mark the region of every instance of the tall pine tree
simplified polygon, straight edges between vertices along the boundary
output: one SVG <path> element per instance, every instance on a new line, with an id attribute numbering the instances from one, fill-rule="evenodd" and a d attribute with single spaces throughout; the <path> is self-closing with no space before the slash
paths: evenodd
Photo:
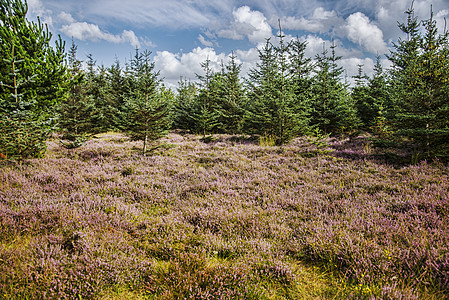
<path id="1" fill-rule="evenodd" d="M 218 99 L 218 103 L 220 115 L 220 121 L 222 132 L 233 134 L 241 132 L 244 112 L 245 92 L 240 77 L 240 73 L 242 65 L 237 63 L 237 59 L 233 51 L 229 57 L 229 62 L 225 65 L 222 76 L 222 84 L 221 91 L 222 89 L 221 99 Z"/>
<path id="2" fill-rule="evenodd" d="M 432 11 L 429 19 L 422 22 L 414 15 L 413 5 L 407 12 L 407 23 L 399 24 L 400 29 L 408 36 L 405 40 L 401 39 L 394 45 L 394 49 L 388 57 L 394 65 L 391 71 L 392 82 L 395 88 L 395 95 L 397 99 L 396 111 L 394 121 L 397 136 L 411 140 L 415 146 L 415 154 L 421 154 L 425 157 L 440 156 L 449 156 L 448 146 L 449 134 L 449 96 L 447 87 L 449 75 L 448 70 L 448 32 L 439 35 Z M 419 31 L 421 23 L 424 28 L 424 35 Z"/>
<path id="3" fill-rule="evenodd" d="M 28 8 L 27 3 L 20 0 L 0 0 L 0 113 L 0 151 L 4 156 L 23 158 L 41 156 L 45 151 L 46 147 L 45 142 L 50 132 L 54 129 L 55 121 L 54 116 L 58 105 L 65 97 L 70 85 L 70 80 L 65 63 L 64 43 L 59 37 L 54 48 L 50 45 L 52 36 L 47 27 L 38 19 L 37 23 L 28 21 L 26 17 Z"/>

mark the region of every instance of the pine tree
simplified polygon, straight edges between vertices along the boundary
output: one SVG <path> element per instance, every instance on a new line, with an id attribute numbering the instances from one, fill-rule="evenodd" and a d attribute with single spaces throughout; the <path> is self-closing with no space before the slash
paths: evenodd
<path id="1" fill-rule="evenodd" d="M 296 100 L 295 110 L 299 115 L 298 120 L 301 122 L 300 127 L 301 127 L 300 134 L 306 134 L 310 132 L 309 128 L 311 108 L 311 100 L 313 96 L 312 86 L 313 82 L 311 74 L 313 69 L 312 58 L 306 57 L 305 52 L 307 46 L 307 42 L 301 42 L 297 36 L 296 39 L 292 40 L 289 45 L 288 52 L 290 64 L 289 68 L 291 84 Z"/>
<path id="2" fill-rule="evenodd" d="M 338 61 L 342 58 L 336 55 L 335 50 L 336 47 L 334 43 L 331 46 L 331 55 L 328 55 L 328 51 L 323 44 L 323 52 L 316 55 L 316 65 L 313 88 L 315 97 L 312 106 L 312 114 L 311 125 L 318 128 L 325 133 L 334 133 L 350 131 L 356 127 L 358 123 L 354 104 L 348 95 L 347 85 L 342 82 L 341 76 L 344 72 L 343 68 L 338 66 Z"/>
<path id="3" fill-rule="evenodd" d="M 305 103 L 302 98 L 297 95 L 299 87 L 295 85 L 302 76 L 296 72 L 292 72 L 292 69 L 308 65 L 306 60 L 302 66 L 289 55 L 299 50 L 297 59 L 300 58 L 301 53 L 300 49 L 290 51 L 291 43 L 286 44 L 284 40 L 285 36 L 279 23 L 278 45 L 274 47 L 269 38 L 264 47 L 259 50 L 259 55 L 260 61 L 253 70 L 249 74 L 250 79 L 249 88 L 250 88 L 249 99 L 245 120 L 246 129 L 251 133 L 260 134 L 266 139 L 271 141 L 277 145 L 282 145 L 299 135 L 307 132 L 308 116 L 308 110 Z M 292 60 L 296 65 L 291 64 Z"/>
<path id="4" fill-rule="evenodd" d="M 37 23 L 29 22 L 26 18 L 28 8 L 26 2 L 19 0 L 0 0 L 0 58 L 0 119 L 0 153 L 6 156 L 22 158 L 42 156 L 46 148 L 45 141 L 55 125 L 54 115 L 57 106 L 65 97 L 70 84 L 70 80 L 64 61 L 64 43 L 60 38 L 56 40 L 55 48 L 50 46 L 52 35 L 49 31 L 47 26 L 42 24 L 38 18 Z"/>
<path id="5" fill-rule="evenodd" d="M 100 66 L 95 74 L 94 73 L 93 79 L 90 83 L 89 95 L 90 97 L 91 112 L 90 121 L 92 125 L 92 130 L 94 133 L 105 132 L 114 129 L 114 125 L 115 117 L 119 114 L 118 110 L 115 106 L 114 100 L 111 96 L 110 83 L 108 79 L 107 69 L 103 66 Z"/>
<path id="6" fill-rule="evenodd" d="M 84 85 L 84 73 L 81 67 L 82 62 L 77 57 L 77 47 L 72 39 L 72 45 L 69 51 L 69 70 L 72 82 L 68 97 L 61 104 L 59 108 L 59 127 L 64 135 L 64 138 L 74 141 L 81 138 L 82 135 L 86 134 L 88 130 L 89 114 L 88 108 L 87 106 Z"/>
<path id="7" fill-rule="evenodd" d="M 448 143 L 449 133 L 448 125 L 449 97 L 447 89 L 448 75 L 448 32 L 439 35 L 432 11 L 429 19 L 420 23 L 414 14 L 413 5 L 407 12 L 407 23 L 399 25 L 400 29 L 408 35 L 406 40 L 399 39 L 398 44 L 394 44 L 395 51 L 387 57 L 394 63 L 391 72 L 392 81 L 395 87 L 395 95 L 398 100 L 394 123 L 397 136 L 410 139 L 415 145 L 415 154 L 421 154 L 425 157 L 440 156 L 447 156 L 449 152 L 445 149 Z M 424 30 L 424 35 L 420 33 L 419 28 L 422 23 Z"/>
<path id="8" fill-rule="evenodd" d="M 375 119 L 377 115 L 378 109 L 375 107 L 373 99 L 369 96 L 369 89 L 367 85 L 367 80 L 370 78 L 363 73 L 363 65 L 358 65 L 358 71 L 357 75 L 352 77 L 355 79 L 355 85 L 352 89 L 351 96 L 357 110 L 358 116 L 361 122 L 360 127 L 365 130 L 369 130 L 374 124 Z"/>
<path id="9" fill-rule="evenodd" d="M 197 101 L 197 106 L 193 113 L 193 118 L 196 122 L 196 127 L 195 132 L 200 133 L 205 137 L 207 135 L 213 133 L 220 126 L 219 119 L 219 113 L 216 104 L 216 99 L 220 93 L 217 86 L 217 78 L 218 74 L 215 74 L 210 65 L 210 59 L 208 58 L 200 64 L 204 71 L 204 75 L 196 74 L 200 82 L 200 89 Z"/>
<path id="10" fill-rule="evenodd" d="M 229 57 L 229 63 L 224 66 L 221 79 L 218 83 L 220 86 L 216 89 L 221 90 L 220 99 L 217 99 L 220 115 L 219 123 L 221 124 L 222 132 L 234 134 L 241 131 L 244 112 L 245 91 L 244 90 L 240 78 L 241 64 L 238 65 L 233 51 Z"/>
<path id="11" fill-rule="evenodd" d="M 108 93 L 109 104 L 110 104 L 112 108 L 111 111 L 113 112 L 111 116 L 111 127 L 115 130 L 119 130 L 122 126 L 123 122 L 122 118 L 123 112 L 125 105 L 125 80 L 122 68 L 118 59 L 116 59 L 114 63 L 107 69 L 106 78 L 109 86 Z"/>
<path id="12" fill-rule="evenodd" d="M 372 103 L 372 108 L 377 110 L 376 113 L 369 111 L 374 117 L 370 122 L 372 125 L 370 129 L 375 134 L 381 139 L 388 139 L 391 135 L 390 120 L 392 119 L 391 114 L 393 110 L 393 103 L 390 94 L 390 89 L 388 85 L 388 74 L 384 73 L 381 63 L 380 55 L 377 55 L 374 70 L 373 77 L 369 79 L 367 87 L 368 87 L 368 98 L 365 102 Z"/>
<path id="13" fill-rule="evenodd" d="M 131 61 L 131 69 L 129 74 L 130 88 L 125 99 L 127 108 L 126 113 L 127 124 L 125 126 L 126 131 L 135 139 L 143 140 L 143 154 L 147 153 L 147 148 L 149 143 L 167 134 L 171 124 L 169 117 L 170 115 L 170 103 L 158 93 L 159 82 L 158 77 L 159 73 L 154 71 L 154 62 L 150 61 L 151 52 L 146 50 L 141 54 L 137 48 L 136 53 L 134 57 Z"/>
<path id="14" fill-rule="evenodd" d="M 178 87 L 177 92 L 173 106 L 173 124 L 174 128 L 193 131 L 196 126 L 193 116 L 198 113 L 196 111 L 197 105 L 196 101 L 198 95 L 197 88 L 194 84 L 181 77 L 178 83 Z"/>
<path id="15" fill-rule="evenodd" d="M 245 117 L 245 131 L 252 134 L 258 134 L 270 139 L 273 139 L 275 135 L 275 121 L 274 119 L 276 110 L 275 102 L 278 92 L 276 84 L 277 69 L 275 49 L 268 38 L 264 47 L 258 50 L 259 52 L 259 61 L 256 65 L 256 68 L 252 69 L 248 75 L 249 77 L 249 100 Z"/>

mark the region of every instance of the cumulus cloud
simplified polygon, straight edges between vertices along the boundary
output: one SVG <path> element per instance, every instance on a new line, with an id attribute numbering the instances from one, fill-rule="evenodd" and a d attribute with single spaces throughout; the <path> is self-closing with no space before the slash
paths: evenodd
<path id="1" fill-rule="evenodd" d="M 194 81 L 196 80 L 196 74 L 203 74 L 201 63 L 208 59 L 209 59 L 211 68 L 215 71 L 219 71 L 221 68 L 221 62 L 226 62 L 228 56 L 223 53 L 218 53 L 212 48 L 208 47 L 204 48 L 198 47 L 187 53 L 174 53 L 167 51 L 158 51 L 154 59 L 156 69 L 160 70 L 160 73 L 168 87 L 176 87 L 181 75 L 184 78 Z"/>
<path id="2" fill-rule="evenodd" d="M 122 34 L 121 35 L 121 41 L 119 42 L 127 42 L 131 44 L 134 47 L 140 48 L 140 43 L 139 39 L 132 30 L 123 30 Z"/>
<path id="3" fill-rule="evenodd" d="M 178 82 L 181 76 L 185 79 L 195 82 L 197 79 L 196 74 L 203 75 L 204 71 L 200 64 L 209 58 L 211 68 L 216 72 L 221 71 L 222 61 L 225 65 L 229 60 L 230 53 L 226 54 L 222 52 L 218 53 L 213 48 L 207 47 L 206 48 L 198 47 L 187 53 L 174 53 L 167 51 L 158 51 L 154 59 L 156 69 L 160 70 L 160 74 L 167 86 L 174 89 L 178 86 Z M 234 53 L 237 65 L 242 63 L 241 76 L 246 76 L 249 71 L 250 70 L 255 67 L 259 59 L 257 48 L 251 48 L 247 50 L 236 50 Z"/>
<path id="4" fill-rule="evenodd" d="M 383 33 L 376 25 L 371 22 L 367 16 L 360 12 L 355 13 L 350 15 L 347 19 L 347 23 L 345 27 L 347 34 L 347 38 L 353 42 L 358 44 L 363 47 L 368 51 L 372 53 L 385 53 L 387 49 L 386 43 L 384 41 L 383 37 Z"/>
<path id="5" fill-rule="evenodd" d="M 367 75 L 368 76 L 372 76 L 374 65 L 375 64 L 372 58 L 359 58 L 351 57 L 349 58 L 343 58 L 343 59 L 339 61 L 339 65 L 344 68 L 346 77 L 345 80 L 352 86 L 356 85 L 355 84 L 355 79 L 352 77 L 357 75 L 358 73 L 358 67 L 359 65 L 363 65 L 363 73 Z"/>
<path id="6" fill-rule="evenodd" d="M 241 74 L 239 74 L 245 78 L 250 71 L 250 70 L 255 68 L 257 63 L 258 61 L 259 63 L 259 53 L 257 48 L 251 48 L 247 50 L 236 50 L 235 54 L 237 58 L 237 63 L 242 63 Z"/>
<path id="7" fill-rule="evenodd" d="M 133 31 L 129 30 L 124 30 L 121 35 L 115 35 L 101 30 L 98 25 L 94 24 L 90 24 L 85 22 L 76 22 L 69 25 L 62 26 L 61 31 L 68 36 L 81 40 L 88 40 L 95 41 L 102 40 L 118 44 L 119 43 L 129 43 L 135 47 L 140 47 L 140 43 L 138 38 Z"/>
<path id="8" fill-rule="evenodd" d="M 272 37 L 272 29 L 263 13 L 256 11 L 251 10 L 249 6 L 242 6 L 232 12 L 234 19 L 228 28 L 222 29 L 217 32 L 217 34 L 219 37 L 237 40 L 241 40 L 247 38 L 252 43 L 257 44 L 263 42 L 267 38 Z"/>
<path id="9" fill-rule="evenodd" d="M 373 5 L 372 10 L 376 12 L 375 16 L 376 16 L 378 26 L 382 29 L 384 36 L 387 41 L 395 41 L 400 36 L 405 37 L 398 27 L 397 22 L 403 23 L 406 22 L 406 15 L 404 12 L 411 7 L 412 1 L 408 0 L 379 0 L 374 7 Z M 449 17 L 448 4 L 448 0 L 414 0 L 413 5 L 415 16 L 422 20 L 430 18 L 430 9 L 431 3 L 435 19 L 437 21 L 439 32 L 442 33 L 445 24 L 444 20 L 444 16 Z"/>

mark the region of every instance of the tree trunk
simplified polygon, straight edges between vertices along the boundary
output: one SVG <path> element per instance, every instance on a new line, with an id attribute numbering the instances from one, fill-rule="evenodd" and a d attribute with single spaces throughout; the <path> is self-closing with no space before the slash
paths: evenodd
<path id="1" fill-rule="evenodd" d="M 143 149 L 143 155 L 145 155 L 147 149 L 148 135 L 149 134 L 145 134 Z"/>

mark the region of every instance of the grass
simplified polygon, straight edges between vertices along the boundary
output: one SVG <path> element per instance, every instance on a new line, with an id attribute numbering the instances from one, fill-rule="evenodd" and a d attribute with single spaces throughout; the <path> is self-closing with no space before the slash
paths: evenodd
<path id="1" fill-rule="evenodd" d="M 18 162 L 0 161 L 0 290 L 4 299 L 336 299 L 447 299 L 449 288 L 449 168 L 441 163 L 390 164 L 369 147 L 364 137 L 350 140 L 327 138 L 318 144 L 307 138 L 299 138 L 282 147 L 273 147 L 249 138 L 219 135 L 204 143 L 199 136 L 170 134 L 143 157 L 140 144 L 116 133 L 107 133 L 93 138 L 74 150 L 61 147 L 57 140 L 49 141 L 46 158 Z"/>

